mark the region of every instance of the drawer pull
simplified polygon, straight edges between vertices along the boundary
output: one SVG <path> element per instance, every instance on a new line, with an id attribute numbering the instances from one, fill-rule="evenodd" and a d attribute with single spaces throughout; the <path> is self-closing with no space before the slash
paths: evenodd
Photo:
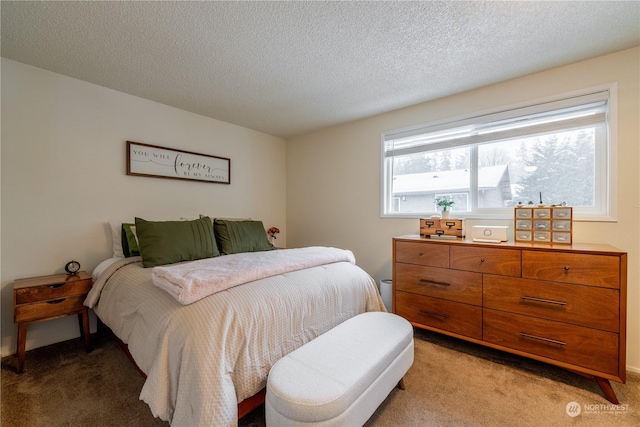
<path id="1" fill-rule="evenodd" d="M 566 306 L 568 304 L 566 303 L 567 302 L 544 299 L 534 297 L 524 296 L 520 296 L 521 300 L 536 302 L 543 303 L 558 305 L 562 306 Z"/>
<path id="2" fill-rule="evenodd" d="M 449 315 L 439 313 L 421 309 L 419 312 L 422 314 L 428 315 L 430 316 L 442 318 L 447 319 L 449 318 Z"/>
<path id="3" fill-rule="evenodd" d="M 565 266 L 564 269 L 565 271 L 569 271 L 569 266 Z"/>
<path id="4" fill-rule="evenodd" d="M 64 297 L 63 299 L 59 299 L 55 300 L 47 301 L 48 304 L 57 304 L 61 303 L 65 301 Z"/>
<path id="5" fill-rule="evenodd" d="M 484 263 L 485 261 L 484 257 L 483 259 L 482 257 L 480 260 L 481 263 Z"/>
<path id="6" fill-rule="evenodd" d="M 520 335 L 525 338 L 528 338 L 542 341 L 547 343 L 554 344 L 561 346 L 565 346 L 567 344 L 564 342 L 560 341 L 542 337 L 537 336 L 524 333 L 521 332 Z"/>
<path id="7" fill-rule="evenodd" d="M 450 284 L 445 282 L 432 281 L 432 280 L 425 279 L 421 279 L 418 281 L 422 284 L 432 285 L 443 286 L 447 287 L 451 285 Z"/>
<path id="8" fill-rule="evenodd" d="M 423 256 L 423 254 L 424 253 L 420 252 L 418 254 L 419 257 Z"/>
<path id="9" fill-rule="evenodd" d="M 59 283 L 61 284 L 56 284 L 48 285 L 47 287 L 52 289 L 59 288 L 65 285 L 65 283 Z"/>

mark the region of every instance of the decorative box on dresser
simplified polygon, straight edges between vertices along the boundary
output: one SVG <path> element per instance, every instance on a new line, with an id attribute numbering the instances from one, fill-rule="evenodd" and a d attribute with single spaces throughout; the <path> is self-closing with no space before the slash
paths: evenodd
<path id="1" fill-rule="evenodd" d="M 437 240 L 415 236 L 393 238 L 393 312 L 408 319 L 415 327 L 431 330 L 469 341 L 552 364 L 594 378 L 610 403 L 618 402 L 609 380 L 625 383 L 626 378 L 626 304 L 627 254 L 609 245 L 591 244 L 553 245 L 521 242 L 493 244 L 459 240 Z"/>

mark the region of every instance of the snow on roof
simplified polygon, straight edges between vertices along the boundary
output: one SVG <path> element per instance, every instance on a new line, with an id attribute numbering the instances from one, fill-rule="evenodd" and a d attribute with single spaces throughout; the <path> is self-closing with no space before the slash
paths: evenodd
<path id="1" fill-rule="evenodd" d="M 461 170 L 420 173 L 393 176 L 393 194 L 448 192 L 463 191 L 468 191 L 470 182 L 469 169 Z M 497 166 L 483 167 L 478 178 L 478 185 L 479 189 L 483 189 L 498 188 L 502 179 L 508 179 L 507 169 L 507 165 L 499 165 Z"/>

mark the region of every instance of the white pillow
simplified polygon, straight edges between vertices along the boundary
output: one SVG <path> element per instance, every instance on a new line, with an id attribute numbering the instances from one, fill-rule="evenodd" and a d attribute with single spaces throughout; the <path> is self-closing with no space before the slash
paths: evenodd
<path id="1" fill-rule="evenodd" d="M 113 222 L 113 221 L 109 223 L 111 228 L 112 234 L 112 242 L 113 258 L 123 258 L 124 256 L 122 245 L 122 222 Z"/>
<path id="2" fill-rule="evenodd" d="M 103 261 L 94 269 L 92 275 L 94 282 L 98 279 L 98 278 L 109 266 L 118 261 L 124 259 L 124 257 L 113 257 L 115 258 L 110 258 Z"/>

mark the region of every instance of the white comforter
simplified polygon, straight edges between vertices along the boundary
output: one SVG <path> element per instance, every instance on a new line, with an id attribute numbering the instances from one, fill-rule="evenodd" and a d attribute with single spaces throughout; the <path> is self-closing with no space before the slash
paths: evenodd
<path id="1" fill-rule="evenodd" d="M 114 273 L 98 294 L 93 293 L 91 304 L 98 315 L 128 347 L 134 359 L 147 377 L 140 396 L 150 407 L 153 415 L 169 421 L 174 426 L 221 426 L 237 424 L 237 403 L 254 394 L 264 387 L 269 369 L 278 359 L 347 319 L 363 312 L 385 310 L 372 278 L 358 267 L 348 262 L 338 262 L 283 274 L 255 281 L 216 293 L 184 307 L 166 292 L 151 284 L 151 269 L 144 269 L 140 263 L 127 259 L 106 269 L 105 276 Z"/>

